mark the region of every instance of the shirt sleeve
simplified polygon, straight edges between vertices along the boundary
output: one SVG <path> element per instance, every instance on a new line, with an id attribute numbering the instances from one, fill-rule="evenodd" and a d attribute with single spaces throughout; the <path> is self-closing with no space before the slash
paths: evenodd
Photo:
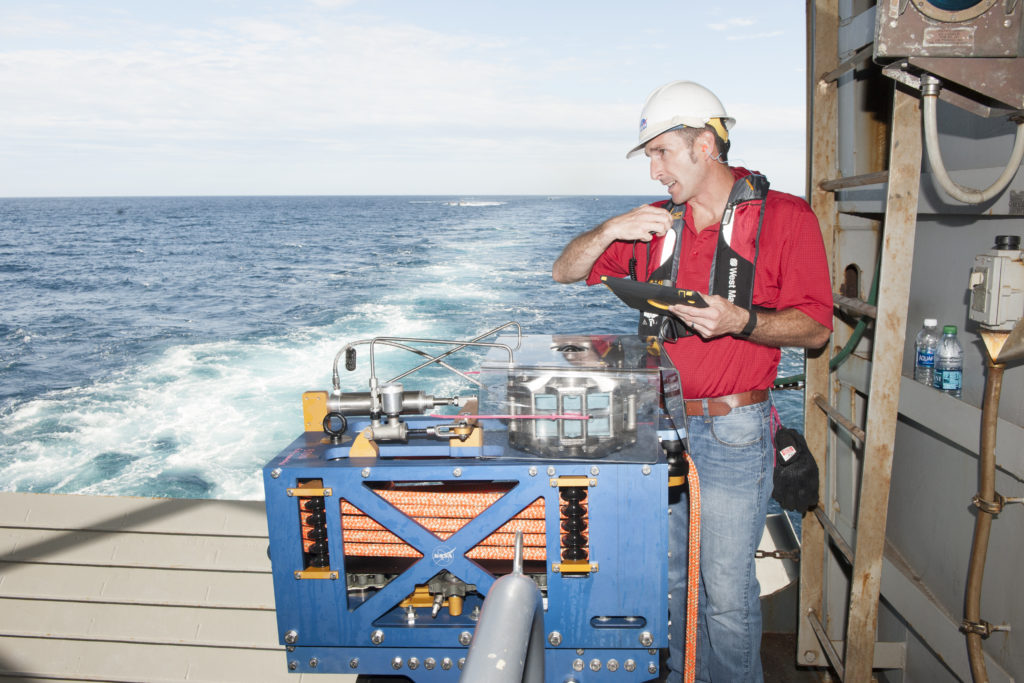
<path id="1" fill-rule="evenodd" d="M 601 254 L 595 262 L 586 280 L 587 285 L 592 285 L 600 283 L 602 274 L 614 277 L 628 277 L 629 273 L 628 265 L 632 254 L 633 243 L 614 242 Z"/>
<path id="2" fill-rule="evenodd" d="M 776 214 L 775 227 L 780 228 L 783 236 L 779 258 L 777 309 L 794 308 L 831 330 L 832 324 L 833 297 L 828 262 L 817 218 L 806 202 L 795 197 L 786 197 Z"/>

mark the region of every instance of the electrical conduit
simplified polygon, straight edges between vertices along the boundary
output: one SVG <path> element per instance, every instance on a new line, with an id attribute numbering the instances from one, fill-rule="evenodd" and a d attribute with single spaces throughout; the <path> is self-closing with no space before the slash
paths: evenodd
<path id="1" fill-rule="evenodd" d="M 936 102 L 941 86 L 939 79 L 929 74 L 924 74 L 921 79 L 922 109 L 925 143 L 934 177 L 940 186 L 950 197 L 967 204 L 980 204 L 996 196 L 1006 188 L 1015 175 L 1024 157 L 1024 120 L 1018 120 L 1014 144 L 1009 162 L 995 182 L 983 191 L 962 186 L 950 178 L 943 162 L 940 149 L 937 129 Z"/>

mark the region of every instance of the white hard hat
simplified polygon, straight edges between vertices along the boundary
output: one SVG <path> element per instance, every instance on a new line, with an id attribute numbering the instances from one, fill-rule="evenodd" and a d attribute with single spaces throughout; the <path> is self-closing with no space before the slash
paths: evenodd
<path id="1" fill-rule="evenodd" d="M 669 130 L 683 126 L 701 128 L 710 123 L 724 141 L 728 140 L 728 131 L 735 124 L 735 120 L 727 115 L 721 101 L 708 89 L 696 83 L 688 81 L 673 81 L 658 88 L 649 95 L 642 110 L 639 131 L 639 144 L 627 152 L 627 158 L 631 158 L 640 152 L 649 141 Z"/>

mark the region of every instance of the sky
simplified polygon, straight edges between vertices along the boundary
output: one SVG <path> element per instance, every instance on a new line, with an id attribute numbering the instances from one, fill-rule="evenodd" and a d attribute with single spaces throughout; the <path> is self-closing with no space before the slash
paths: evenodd
<path id="1" fill-rule="evenodd" d="M 715 92 L 735 119 L 730 162 L 766 173 L 774 188 L 803 195 L 805 182 L 805 3 L 735 0 L 727 5 L 686 1 L 475 0 L 176 0 L 170 3 L 133 0 L 5 0 L 0 5 L 0 196 L 336 195 L 663 194 L 642 158 L 625 160 L 625 153 L 636 143 L 640 112 L 647 95 L 660 84 L 677 79 L 697 81 Z"/>

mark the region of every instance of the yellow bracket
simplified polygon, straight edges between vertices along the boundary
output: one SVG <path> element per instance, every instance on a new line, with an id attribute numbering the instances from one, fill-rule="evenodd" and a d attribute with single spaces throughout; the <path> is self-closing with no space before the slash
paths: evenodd
<path id="1" fill-rule="evenodd" d="M 595 573 L 599 570 L 599 566 L 597 562 L 591 562 L 584 560 L 579 560 L 575 561 L 566 561 L 559 563 L 552 563 L 552 570 L 557 573 L 568 574 L 584 574 Z"/>
<path id="2" fill-rule="evenodd" d="M 303 394 L 302 400 L 304 427 L 304 431 L 309 432 L 319 432 L 323 430 L 323 421 L 327 414 L 327 407 L 328 391 L 310 391 Z"/>
<path id="3" fill-rule="evenodd" d="M 550 485 L 553 487 L 588 487 L 597 485 L 597 479 L 588 477 L 583 475 L 568 475 L 550 479 Z"/>
<path id="4" fill-rule="evenodd" d="M 375 458 L 379 456 L 379 447 L 377 443 L 372 440 L 372 427 L 367 427 L 356 437 L 350 449 L 349 454 L 349 458 Z"/>
<path id="5" fill-rule="evenodd" d="M 331 488 L 311 488 L 304 487 L 300 488 L 289 488 L 286 490 L 289 497 L 331 497 L 333 492 Z"/>
<path id="6" fill-rule="evenodd" d="M 458 435 L 469 434 L 465 441 L 455 437 L 450 438 L 449 443 L 450 447 L 454 448 L 463 447 L 482 447 L 483 443 L 483 431 L 481 427 L 473 425 L 468 425 L 464 427 L 457 427 L 451 431 Z"/>
<path id="7" fill-rule="evenodd" d="M 339 573 L 330 569 L 325 567 L 326 568 L 311 568 L 304 570 L 299 570 L 294 572 L 294 578 L 298 580 L 309 579 L 315 579 L 319 580 L 328 579 L 334 580 L 338 579 Z"/>

